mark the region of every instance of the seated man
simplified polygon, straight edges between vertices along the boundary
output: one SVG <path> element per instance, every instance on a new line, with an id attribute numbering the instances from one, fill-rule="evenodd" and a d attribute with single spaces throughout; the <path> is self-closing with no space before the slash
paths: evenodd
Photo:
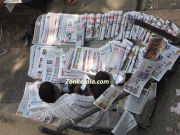
<path id="1" fill-rule="evenodd" d="M 80 85 L 76 85 L 74 89 L 74 92 L 77 92 L 71 94 L 65 93 L 61 91 L 51 83 L 50 82 L 46 82 L 41 84 L 39 90 L 39 95 L 41 99 L 45 102 L 50 103 L 48 109 L 50 113 L 61 120 L 65 120 L 67 119 L 69 120 L 74 119 L 79 117 L 83 114 L 89 111 L 94 106 L 93 104 L 96 98 L 98 98 L 110 85 L 110 77 L 108 73 L 100 71 L 100 72 L 97 73 L 94 79 L 97 84 L 97 81 L 100 80 L 109 80 L 109 84 L 98 84 L 87 85 L 87 91 L 86 96 L 77 94 L 80 90 Z M 101 112 L 97 112 L 84 120 L 78 123 L 78 126 L 85 127 L 90 127 L 95 124 L 100 120 L 102 114 Z"/>

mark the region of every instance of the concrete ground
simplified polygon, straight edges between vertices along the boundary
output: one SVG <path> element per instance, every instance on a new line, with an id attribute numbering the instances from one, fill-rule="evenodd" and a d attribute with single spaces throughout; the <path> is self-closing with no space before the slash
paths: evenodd
<path id="1" fill-rule="evenodd" d="M 36 10 L 28 9 L 22 6 L 21 7 L 16 9 L 12 15 L 7 12 L 5 8 L 0 9 L 0 27 L 3 26 L 3 37 L 1 42 L 0 40 L 0 47 L 3 47 L 9 51 L 6 54 L 0 57 L 0 110 L 2 111 L 9 112 L 15 114 L 16 111 L 22 96 L 26 80 L 27 81 L 32 81 L 27 75 L 28 66 L 29 58 L 29 47 L 22 46 L 22 38 L 28 28 L 32 23 L 34 18 L 43 13 Z M 178 62 L 173 72 L 170 72 L 165 78 L 158 86 L 158 98 L 156 108 L 153 115 L 152 120 L 152 126 L 145 130 L 139 128 L 128 134 L 132 135 L 179 135 L 180 124 L 179 117 L 176 113 L 171 113 L 170 109 L 172 106 L 176 106 L 177 99 L 175 90 L 180 88 L 179 77 L 180 79 L 180 62 Z M 88 0 L 78 0 L 78 4 L 75 6 L 67 6 L 62 3 L 62 1 L 56 0 L 51 0 L 48 5 L 47 10 L 51 11 L 58 12 L 62 11 L 68 13 L 100 12 L 104 12 L 115 9 L 121 9 L 132 10 L 136 9 L 136 1 L 128 0 Z M 180 26 L 180 10 L 168 10 L 164 11 L 151 11 L 147 13 L 152 14 L 174 21 Z M 160 6 L 154 6 L 154 9 L 168 9 L 179 8 L 179 0 L 173 1 L 166 0 L 162 0 L 155 3 Z M 0 135 L 6 134 L 10 134 L 10 130 L 7 129 L 11 128 L 14 129 L 13 125 L 8 125 L 0 117 Z M 24 127 L 29 134 L 38 134 L 38 132 L 31 132 L 31 130 L 27 130 L 28 125 L 27 127 Z M 14 132 L 14 135 L 20 134 L 21 130 Z M 176 6 L 169 6 L 171 5 L 178 5 Z M 24 125 L 19 125 L 22 127 Z M 161 6 L 164 4 L 164 7 Z M 175 4 L 171 4 L 174 2 Z"/>

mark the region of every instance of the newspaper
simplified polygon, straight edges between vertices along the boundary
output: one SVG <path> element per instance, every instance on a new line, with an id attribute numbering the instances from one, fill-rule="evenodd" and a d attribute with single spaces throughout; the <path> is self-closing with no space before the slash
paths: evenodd
<path id="1" fill-rule="evenodd" d="M 93 38 L 94 32 L 95 16 L 95 14 L 88 14 L 87 17 L 87 21 L 86 34 L 86 39 L 90 39 Z"/>
<path id="2" fill-rule="evenodd" d="M 130 49 L 128 45 L 127 48 L 129 50 L 129 54 L 128 55 L 126 54 L 124 55 L 127 55 L 126 59 L 125 58 L 122 66 L 121 69 L 122 70 L 127 73 L 132 73 L 133 68 L 135 63 L 135 59 L 136 60 L 139 49 L 139 47 L 137 46 L 133 46 L 131 50 Z"/>
<path id="3" fill-rule="evenodd" d="M 119 121 L 112 131 L 111 132 L 116 135 L 125 135 L 131 130 L 135 127 L 137 126 L 137 124 L 132 114 L 127 111 L 124 111 L 124 112 Z"/>
<path id="4" fill-rule="evenodd" d="M 32 110 L 28 108 L 29 99 L 31 98 L 29 94 L 30 89 L 28 88 L 34 84 L 31 82 L 26 82 L 24 94 L 21 101 L 16 114 L 18 116 L 33 119 L 31 120 L 43 121 L 41 122 L 51 123 L 54 117 L 48 113 L 47 108 L 44 108 L 44 105 Z"/>
<path id="5" fill-rule="evenodd" d="M 134 73 L 138 68 L 140 64 L 143 60 L 144 59 L 144 55 L 146 51 L 145 47 L 141 47 L 140 49 L 139 47 L 139 51 L 135 61 L 132 73 Z"/>
<path id="6" fill-rule="evenodd" d="M 157 66 L 156 62 L 145 59 L 144 59 L 140 66 L 138 68 L 136 72 L 132 75 L 130 79 L 125 86 L 124 91 L 125 91 L 135 96 L 140 97 L 141 92 L 143 89 L 145 85 L 150 78 L 152 73 L 156 67 Z"/>
<path id="7" fill-rule="evenodd" d="M 123 39 L 122 44 L 125 44 L 126 45 L 126 49 L 124 55 L 122 62 L 123 64 L 127 58 L 127 57 L 131 50 L 133 46 L 133 43 L 126 39 Z"/>
<path id="8" fill-rule="evenodd" d="M 160 51 L 162 47 L 162 40 L 164 40 L 160 37 L 156 36 L 152 37 L 151 37 L 148 43 L 148 46 L 147 51 L 144 57 L 148 59 L 154 60 L 157 59 L 160 53 Z"/>
<path id="9" fill-rule="evenodd" d="M 109 66 L 111 68 L 115 69 L 120 70 L 120 68 L 121 68 L 124 55 L 126 49 L 126 45 L 123 44 L 119 41 L 113 41 L 112 44 L 112 50 L 111 54 L 109 58 L 109 60 L 107 64 L 107 66 Z"/>
<path id="10" fill-rule="evenodd" d="M 169 59 L 171 62 L 172 60 L 172 64 L 170 65 L 168 69 L 171 70 L 171 69 L 178 58 L 180 54 L 180 48 L 177 47 L 170 44 L 167 44 L 165 48 L 162 52 L 162 56 Z"/>
<path id="11" fill-rule="evenodd" d="M 106 30 L 107 20 L 107 16 L 105 14 L 103 15 L 102 16 L 101 28 L 100 31 L 101 29 L 99 40 L 104 40 Z"/>
<path id="12" fill-rule="evenodd" d="M 48 109 L 44 109 L 44 110 L 37 111 L 37 112 L 30 115 L 27 117 L 29 118 L 36 121 L 41 121 L 47 123 L 52 123 L 52 122 L 54 118 L 48 111 Z"/>
<path id="13" fill-rule="evenodd" d="M 93 40 L 93 39 L 98 40 L 103 40 L 104 38 L 108 39 L 113 38 L 117 40 L 121 40 L 125 38 L 128 39 L 139 40 L 146 44 L 149 40 L 151 36 L 151 32 L 139 26 L 128 23 L 128 19 L 131 18 L 141 20 L 147 23 L 160 29 L 164 30 L 173 35 L 177 35 L 180 31 L 179 27 L 173 23 L 167 20 L 163 20 L 163 19 L 135 11 L 128 12 L 118 11 L 112 11 L 102 14 L 99 13 L 95 14 L 88 14 L 86 13 L 81 15 L 69 14 L 65 14 L 59 13 L 57 14 L 53 13 L 49 13 L 41 16 L 37 18 L 34 34 L 33 43 L 37 44 L 59 45 L 63 44 L 72 45 L 76 45 L 80 46 L 84 45 L 84 39 Z"/>
<path id="14" fill-rule="evenodd" d="M 97 100 L 96 98 L 96 101 L 94 103 L 95 105 L 104 111 L 106 111 L 115 100 L 119 95 L 121 91 L 120 89 L 113 85 L 112 85 L 102 94 L 101 95 Z"/>
<path id="15" fill-rule="evenodd" d="M 37 64 L 39 57 L 40 51 L 42 47 L 41 45 L 33 45 L 32 47 L 31 45 L 30 54 L 30 59 L 28 72 L 28 76 L 33 77 L 31 78 L 36 78 L 35 72 Z"/>
<path id="16" fill-rule="evenodd" d="M 75 15 L 56 13 L 49 13 L 39 17 L 36 22 L 34 33 L 33 42 L 35 44 L 40 44 L 53 45 L 51 44 L 58 45 L 64 44 L 73 45 L 80 45 L 80 46 L 84 44 L 84 24 L 80 22 L 80 15 Z"/>
<path id="17" fill-rule="evenodd" d="M 123 11 L 118 11 L 118 15 L 116 27 L 115 32 L 115 36 L 117 36 L 119 32 L 121 24 L 122 17 L 123 15 Z"/>
<path id="18" fill-rule="evenodd" d="M 43 70 L 42 81 L 44 82 L 45 81 L 49 81 L 50 82 L 52 78 L 53 74 L 54 70 L 53 72 L 54 66 L 54 62 L 53 58 L 45 58 L 43 66 Z"/>
<path id="19" fill-rule="evenodd" d="M 125 110 L 136 114 L 141 114 L 146 103 L 148 99 L 148 95 L 149 91 L 147 89 L 143 89 L 141 93 L 140 97 L 137 97 L 133 95 L 129 95 L 126 102 L 125 103 L 125 107 L 124 105 Z"/>
<path id="20" fill-rule="evenodd" d="M 20 115 L 20 116 L 24 114 L 28 111 L 28 107 L 27 109 L 28 105 L 29 95 L 29 86 L 33 84 L 34 83 L 28 82 L 26 82 L 25 87 L 24 93 L 21 101 L 18 108 L 16 115 Z"/>
<path id="21" fill-rule="evenodd" d="M 139 50 L 139 46 L 134 46 L 133 49 L 133 51 L 131 59 L 130 58 L 131 61 L 128 66 L 127 68 L 129 69 L 125 70 L 128 72 L 126 73 L 132 73 L 133 71 L 133 67 L 134 69 L 135 62 L 137 58 Z"/>
<path id="22" fill-rule="evenodd" d="M 34 83 L 30 85 L 29 85 L 28 89 L 29 93 L 28 105 L 28 109 L 32 109 L 30 110 L 35 109 L 45 108 L 49 105 L 48 104 L 42 101 L 39 96 L 38 89 L 40 82 L 36 82 Z"/>
<path id="23" fill-rule="evenodd" d="M 44 65 L 48 63 L 46 63 L 45 63 L 45 59 L 46 61 L 47 62 L 48 59 L 52 60 L 55 55 L 60 55 L 62 52 L 62 50 L 57 47 L 53 46 L 49 47 L 45 46 L 46 47 L 41 48 L 37 63 L 35 70 L 35 77 L 40 79 L 44 77 L 45 74 L 43 73 L 43 69 L 46 69 L 43 67 L 47 65 Z"/>
<path id="24" fill-rule="evenodd" d="M 115 35 L 117 24 L 119 12 L 118 11 L 114 11 L 114 16 L 112 28 L 111 34 L 111 38 L 114 38 L 115 36 Z M 118 29 L 118 28 L 117 27 L 117 29 Z"/>
<path id="25" fill-rule="evenodd" d="M 94 37 L 95 39 L 99 39 L 100 33 L 101 23 L 102 15 L 100 14 L 96 14 L 95 20 L 95 24 Z"/>
<path id="26" fill-rule="evenodd" d="M 167 58 L 162 56 L 163 55 L 160 55 L 157 61 L 157 66 L 152 74 L 152 76 L 151 77 L 157 81 L 160 81 L 164 75 L 169 69 L 169 66 L 170 68 L 173 62 Z"/>
<path id="27" fill-rule="evenodd" d="M 103 46 L 98 49 L 99 51 L 100 58 L 99 65 L 99 70 L 105 71 L 106 69 L 106 65 L 107 59 L 111 53 L 112 51 L 110 43 L 107 43 L 107 44 Z"/>

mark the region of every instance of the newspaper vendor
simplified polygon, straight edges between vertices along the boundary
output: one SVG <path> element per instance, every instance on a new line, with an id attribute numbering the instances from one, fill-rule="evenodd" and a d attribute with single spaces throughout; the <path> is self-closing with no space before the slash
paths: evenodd
<path id="1" fill-rule="evenodd" d="M 79 84 L 75 85 L 74 89 L 74 93 L 68 94 L 70 93 L 65 93 L 57 87 L 51 83 L 49 82 L 45 82 L 40 85 L 39 91 L 39 95 L 41 99 L 45 102 L 49 103 L 48 111 L 53 115 L 61 120 L 63 120 L 70 119 L 68 120 L 74 119 L 79 117 L 83 114 L 87 112 L 94 106 L 93 104 L 96 98 L 97 98 L 109 87 L 110 83 L 110 77 L 108 73 L 100 71 L 96 74 L 94 78 L 95 82 L 99 80 L 108 80 L 109 84 L 97 84 L 87 85 L 87 88 L 86 92 L 82 95 L 80 95 L 81 92 Z M 102 115 L 102 112 L 98 112 L 79 123 L 78 122 L 78 126 L 85 127 L 90 127 L 97 123 L 100 119 Z"/>

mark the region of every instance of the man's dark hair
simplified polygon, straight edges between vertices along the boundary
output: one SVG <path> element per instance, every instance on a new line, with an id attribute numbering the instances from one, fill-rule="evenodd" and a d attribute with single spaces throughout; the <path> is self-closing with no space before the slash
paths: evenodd
<path id="1" fill-rule="evenodd" d="M 41 84 L 39 90 L 39 95 L 41 99 L 45 102 L 50 103 L 54 103 L 56 100 L 55 96 L 55 92 L 54 85 L 50 82 L 44 82 L 42 83 Z"/>
<path id="2" fill-rule="evenodd" d="M 107 72 L 101 71 L 100 71 L 95 75 L 94 79 L 96 83 L 96 84 L 92 84 L 92 92 L 94 96 L 95 99 L 97 99 L 110 85 L 110 76 Z M 97 81 L 99 80 L 103 80 L 101 81 L 106 80 L 109 82 L 109 83 L 103 84 L 97 84 Z"/>

